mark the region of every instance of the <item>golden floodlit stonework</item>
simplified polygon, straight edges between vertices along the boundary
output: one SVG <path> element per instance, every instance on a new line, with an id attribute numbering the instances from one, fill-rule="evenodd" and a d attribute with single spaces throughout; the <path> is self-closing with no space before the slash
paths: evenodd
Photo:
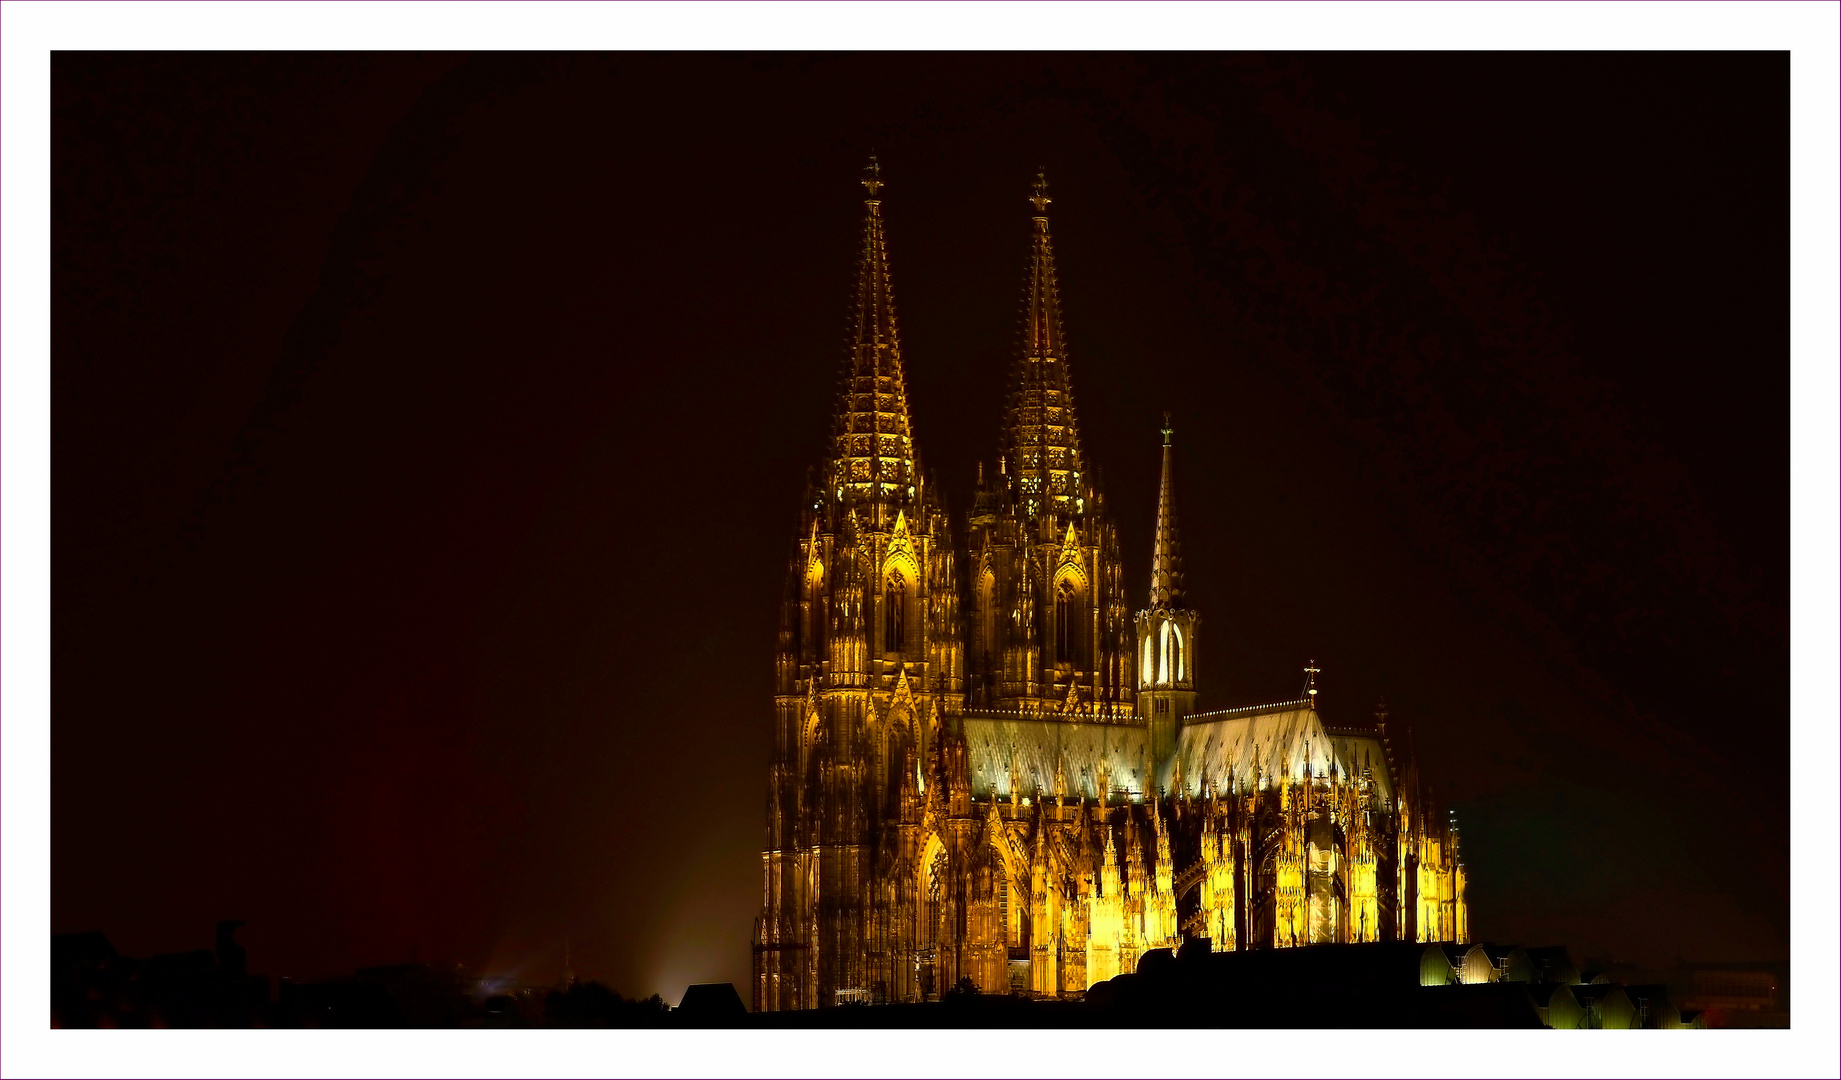
<path id="1" fill-rule="evenodd" d="M 1406 749 L 1389 736 L 1386 708 L 1350 727 L 1319 716 L 1314 663 L 1297 700 L 1199 712 L 1195 685 L 1201 617 L 1186 605 L 1174 490 L 1175 432 L 1163 426 L 1160 492 L 1148 588 L 1133 611 L 1116 528 L 1081 446 L 1062 330 L 1045 180 L 1036 180 L 1022 332 L 995 469 L 981 472 L 968 520 L 955 528 L 922 467 L 907 399 L 881 207 L 882 177 L 873 162 L 868 178 L 853 327 L 829 458 L 809 485 L 788 567 L 775 664 L 774 733 L 768 779 L 761 913 L 754 929 L 753 1004 L 756 1011 L 806 1009 L 851 1002 L 932 1000 L 967 978 L 981 991 L 1068 997 L 1134 967 L 1144 952 L 1205 936 L 1217 951 L 1365 941 L 1467 942 L 1464 872 L 1453 824 L 1430 805 Z"/>

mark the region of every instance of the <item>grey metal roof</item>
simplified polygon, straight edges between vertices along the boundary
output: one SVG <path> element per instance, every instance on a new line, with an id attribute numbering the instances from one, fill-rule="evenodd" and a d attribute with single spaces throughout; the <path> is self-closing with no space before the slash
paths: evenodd
<path id="1" fill-rule="evenodd" d="M 1056 719 L 969 715 L 962 719 L 973 797 L 1010 797 L 1013 761 L 1021 796 L 1054 795 L 1057 764 L 1064 770 L 1067 797 L 1097 799 L 1101 775 L 1108 775 L 1110 789 L 1141 795 L 1145 790 L 1146 728 L 1139 725 Z"/>
<path id="2" fill-rule="evenodd" d="M 1329 770 L 1331 747 L 1317 714 L 1304 703 L 1290 702 L 1225 712 L 1216 719 L 1204 714 L 1187 720 L 1179 736 L 1176 753 L 1161 771 L 1160 779 L 1166 788 L 1173 788 L 1179 761 L 1183 791 L 1199 796 L 1206 781 L 1224 791 L 1231 775 L 1235 790 L 1246 790 L 1256 783 L 1255 772 L 1269 784 L 1288 774 L 1294 781 L 1302 779 L 1308 749 L 1311 772 L 1321 775 Z"/>
<path id="3" fill-rule="evenodd" d="M 1382 799 L 1392 802 L 1393 786 L 1379 737 L 1349 733 L 1329 734 L 1307 702 L 1285 702 L 1192 716 L 1185 721 L 1174 756 L 1161 764 L 1148 761 L 1147 727 L 1136 723 L 1107 723 L 1079 717 L 1036 717 L 989 712 L 962 718 L 973 797 L 1010 797 L 1013 770 L 1020 796 L 1054 795 L 1057 765 L 1064 770 L 1067 797 L 1097 799 L 1102 776 L 1108 776 L 1112 793 L 1142 796 L 1147 790 L 1170 791 L 1180 762 L 1184 792 L 1199 797 L 1205 776 L 1223 790 L 1231 771 L 1236 786 L 1244 791 L 1253 784 L 1255 763 L 1268 783 L 1284 773 L 1296 781 L 1302 778 L 1307 757 L 1313 776 L 1328 773 L 1333 760 L 1340 775 L 1354 778 L 1369 769 Z"/>

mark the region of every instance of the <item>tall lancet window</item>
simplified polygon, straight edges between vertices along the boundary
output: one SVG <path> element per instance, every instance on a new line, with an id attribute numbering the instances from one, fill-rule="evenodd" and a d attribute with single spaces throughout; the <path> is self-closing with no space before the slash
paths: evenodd
<path id="1" fill-rule="evenodd" d="M 926 901 L 926 912 L 923 922 L 923 941 L 927 944 L 936 944 L 943 939 L 945 906 L 947 887 L 947 859 L 944 851 L 939 851 L 934 856 L 927 874 Z"/>
<path id="2" fill-rule="evenodd" d="M 1063 579 L 1056 589 L 1054 618 L 1055 630 L 1055 654 L 1057 662 L 1070 662 L 1073 658 L 1076 637 L 1076 605 L 1074 601 L 1074 587 L 1071 581 Z"/>
<path id="3" fill-rule="evenodd" d="M 987 570 L 980 579 L 979 608 L 982 624 L 981 648 L 987 658 L 998 651 L 998 621 L 999 613 L 996 609 L 995 575 Z"/>
<path id="4" fill-rule="evenodd" d="M 890 574 L 886 584 L 884 604 L 884 647 L 886 652 L 899 652 L 905 647 L 906 616 L 905 607 L 906 592 L 905 581 L 898 570 Z"/>
<path id="5" fill-rule="evenodd" d="M 821 563 L 813 561 L 808 568 L 805 580 L 805 593 L 802 620 L 802 649 L 814 655 L 822 653 L 825 622 L 825 607 L 822 592 L 823 572 Z"/>
<path id="6" fill-rule="evenodd" d="M 1185 643 L 1181 626 L 1172 621 L 1165 621 L 1162 625 L 1163 662 L 1160 677 L 1163 682 L 1173 685 L 1188 680 Z"/>

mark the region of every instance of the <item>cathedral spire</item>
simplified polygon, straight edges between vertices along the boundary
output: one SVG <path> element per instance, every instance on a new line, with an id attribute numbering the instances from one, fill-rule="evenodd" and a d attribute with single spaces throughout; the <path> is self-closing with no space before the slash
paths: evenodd
<path id="1" fill-rule="evenodd" d="M 1166 411 L 1162 429 L 1163 441 L 1161 477 L 1153 556 L 1150 607 L 1168 609 L 1180 607 L 1183 578 L 1180 543 L 1178 534 L 1173 486 L 1173 453 L 1170 414 Z"/>
<path id="2" fill-rule="evenodd" d="M 1032 247 L 1025 283 L 1021 347 L 1010 390 L 1003 450 L 1026 516 L 1032 519 L 1044 513 L 1084 514 L 1086 484 L 1061 323 L 1057 278 L 1046 212 L 1050 203 L 1045 176 L 1039 172 L 1028 201 L 1035 208 Z"/>
<path id="3" fill-rule="evenodd" d="M 1151 750 L 1161 760 L 1172 753 L 1182 720 L 1194 711 L 1197 613 L 1183 607 L 1183 576 L 1174 500 L 1172 430 L 1167 412 L 1164 417 L 1160 488 L 1153 555 L 1149 606 L 1137 616 L 1137 633 L 1140 662 L 1138 708 L 1149 717 Z"/>
<path id="4" fill-rule="evenodd" d="M 885 184 L 877 159 L 872 156 L 861 183 L 867 192 L 848 352 L 836 415 L 830 495 L 841 500 L 900 507 L 913 505 L 919 480 L 890 279 L 880 195 Z"/>

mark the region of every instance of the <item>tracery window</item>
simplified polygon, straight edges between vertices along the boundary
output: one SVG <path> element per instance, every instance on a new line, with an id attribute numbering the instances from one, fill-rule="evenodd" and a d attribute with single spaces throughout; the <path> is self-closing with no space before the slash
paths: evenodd
<path id="1" fill-rule="evenodd" d="M 935 853 L 928 870 L 926 896 L 927 901 L 925 930 L 927 935 L 926 942 L 936 944 L 943 940 L 944 922 L 944 906 L 946 887 L 947 858 L 944 850 Z"/>

